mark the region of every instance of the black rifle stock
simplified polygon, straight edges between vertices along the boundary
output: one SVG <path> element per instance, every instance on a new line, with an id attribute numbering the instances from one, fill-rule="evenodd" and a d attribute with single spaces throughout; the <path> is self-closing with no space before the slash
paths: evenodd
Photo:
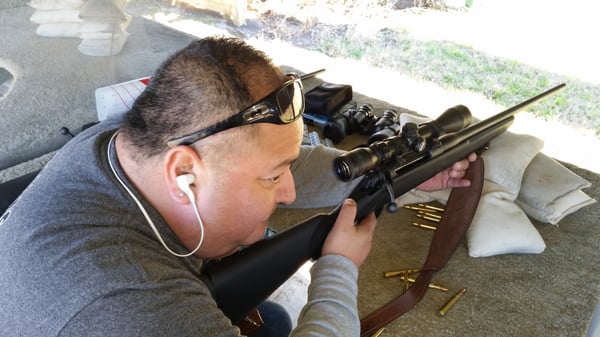
<path id="1" fill-rule="evenodd" d="M 408 148 L 402 135 L 391 137 L 348 152 L 336 159 L 333 166 L 342 180 L 349 180 L 366 175 L 380 176 L 382 171 L 387 178 L 381 183 L 366 188 L 362 183 L 348 196 L 357 202 L 357 219 L 361 219 L 374 211 L 378 216 L 385 206 L 391 204 L 395 198 L 407 192 L 469 154 L 486 146 L 490 140 L 507 130 L 514 120 L 514 114 L 554 94 L 565 87 L 563 83 L 519 104 L 478 123 L 466 127 L 454 125 L 450 127 L 451 131 L 436 124 L 443 116 L 425 126 L 437 128 L 428 144 L 418 152 Z M 320 255 L 322 246 L 339 213 L 339 206 L 330 212 L 316 215 L 274 236 L 258 242 L 237 253 L 206 265 L 203 271 L 203 280 L 211 290 L 217 304 L 234 324 L 239 324 L 254 309 L 268 297 L 306 262 L 311 259 L 317 259 Z M 454 124 L 450 121 L 444 124 Z"/>

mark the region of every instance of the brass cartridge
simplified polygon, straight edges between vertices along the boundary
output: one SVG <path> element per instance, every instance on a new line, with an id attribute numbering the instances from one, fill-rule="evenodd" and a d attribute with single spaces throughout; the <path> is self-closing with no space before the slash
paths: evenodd
<path id="1" fill-rule="evenodd" d="M 467 288 L 462 288 L 453 296 L 439 309 L 438 314 L 443 317 L 451 308 L 462 296 L 465 292 Z"/>
<path id="2" fill-rule="evenodd" d="M 426 211 L 418 211 L 418 214 L 422 214 L 429 217 L 441 219 L 442 217 L 442 215 L 437 214 Z"/>
<path id="3" fill-rule="evenodd" d="M 420 228 L 431 230 L 435 230 L 438 229 L 434 226 L 424 224 L 420 223 L 413 222 L 412 225 L 413 225 Z"/>
<path id="4" fill-rule="evenodd" d="M 421 214 L 417 214 L 417 217 L 434 222 L 440 222 L 440 219 L 438 218 L 428 216 Z"/>
<path id="5" fill-rule="evenodd" d="M 432 283 L 429 283 L 428 287 L 432 289 L 435 289 L 446 292 L 448 291 L 448 288 L 444 287 L 444 286 Z M 400 275 L 400 278 L 410 283 L 412 283 L 416 282 L 416 279 L 409 277 L 407 277 Z"/>
<path id="6" fill-rule="evenodd" d="M 414 274 L 419 272 L 421 270 L 419 269 L 403 269 L 405 270 L 392 271 L 384 272 L 384 277 L 387 278 L 399 276 L 403 274 Z"/>
<path id="7" fill-rule="evenodd" d="M 378 337 L 382 334 L 385 329 L 385 327 L 383 327 L 381 328 L 372 335 L 371 337 Z"/>
<path id="8" fill-rule="evenodd" d="M 418 206 L 426 208 L 432 210 L 442 212 L 444 211 L 444 208 L 442 208 L 430 205 L 419 203 Z"/>

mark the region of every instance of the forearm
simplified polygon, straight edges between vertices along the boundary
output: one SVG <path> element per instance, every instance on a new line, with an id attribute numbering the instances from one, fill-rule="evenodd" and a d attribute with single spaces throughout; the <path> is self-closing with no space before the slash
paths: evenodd
<path id="1" fill-rule="evenodd" d="M 311 270 L 312 280 L 308 292 L 308 299 L 298 319 L 298 324 L 290 336 L 360 336 L 360 325 L 357 306 L 357 297 L 358 289 L 357 285 L 358 269 L 349 259 L 339 255 L 329 255 L 319 258 Z"/>

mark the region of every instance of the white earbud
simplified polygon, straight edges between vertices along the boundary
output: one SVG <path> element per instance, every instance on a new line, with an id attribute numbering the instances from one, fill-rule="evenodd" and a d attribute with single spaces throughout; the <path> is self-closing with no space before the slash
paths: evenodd
<path id="1" fill-rule="evenodd" d="M 194 182 L 195 178 L 194 174 L 189 173 L 177 176 L 176 181 L 179 188 L 179 189 L 187 195 L 191 202 L 195 201 L 195 197 L 190 187 L 190 185 Z"/>
<path id="2" fill-rule="evenodd" d="M 200 231 L 200 237 L 197 245 L 195 249 L 189 253 L 184 255 L 176 254 L 174 255 L 181 256 L 188 256 L 195 253 L 201 247 L 204 237 L 204 226 L 201 217 L 199 213 L 198 206 L 196 205 L 195 196 L 190 186 L 195 180 L 195 175 L 188 173 L 177 176 L 176 181 L 179 188 L 182 192 L 186 194 L 189 199 L 197 219 Z"/>

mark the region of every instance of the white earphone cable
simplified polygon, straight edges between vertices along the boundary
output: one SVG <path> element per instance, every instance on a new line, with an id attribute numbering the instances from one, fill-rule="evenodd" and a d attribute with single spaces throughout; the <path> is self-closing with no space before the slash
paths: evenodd
<path id="1" fill-rule="evenodd" d="M 127 186 L 118 174 L 112 161 L 111 156 L 111 150 L 114 145 L 114 141 L 118 132 L 115 132 L 109 142 L 107 154 L 108 158 L 108 162 L 114 176 L 128 193 L 135 202 L 145 218 L 147 222 L 165 249 L 175 256 L 182 257 L 188 257 L 196 253 L 203 243 L 204 235 L 204 226 L 196 204 L 194 195 L 191 193 L 188 195 L 196 216 L 200 229 L 201 235 L 198 243 L 194 250 L 186 254 L 180 254 L 175 252 L 167 246 L 155 225 L 140 201 L 135 195 Z"/>

